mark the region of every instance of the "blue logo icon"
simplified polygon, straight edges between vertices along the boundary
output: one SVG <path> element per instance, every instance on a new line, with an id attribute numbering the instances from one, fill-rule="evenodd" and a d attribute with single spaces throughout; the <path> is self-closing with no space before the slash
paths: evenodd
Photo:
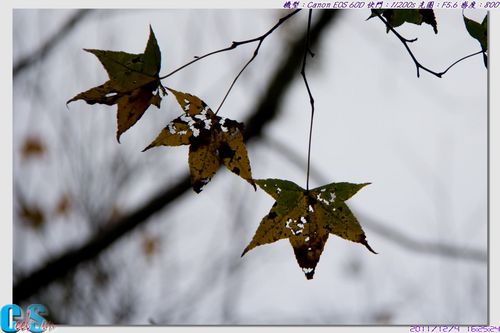
<path id="1" fill-rule="evenodd" d="M 15 304 L 6 304 L 1 308 L 0 317 L 0 329 L 6 333 L 13 333 L 21 331 L 28 331 L 34 333 L 39 333 L 54 329 L 54 325 L 46 320 L 43 316 L 48 314 L 46 307 L 41 304 L 32 304 L 27 307 L 24 317 L 21 307 Z"/>

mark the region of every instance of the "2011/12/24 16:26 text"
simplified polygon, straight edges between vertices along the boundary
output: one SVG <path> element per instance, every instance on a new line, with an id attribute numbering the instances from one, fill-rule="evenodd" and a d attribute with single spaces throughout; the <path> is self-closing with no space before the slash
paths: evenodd
<path id="1" fill-rule="evenodd" d="M 487 332 L 500 332 L 500 326 L 442 326 L 429 326 L 420 325 L 416 326 L 410 326 L 410 332 L 414 333 L 423 332 L 468 332 L 472 333 Z"/>

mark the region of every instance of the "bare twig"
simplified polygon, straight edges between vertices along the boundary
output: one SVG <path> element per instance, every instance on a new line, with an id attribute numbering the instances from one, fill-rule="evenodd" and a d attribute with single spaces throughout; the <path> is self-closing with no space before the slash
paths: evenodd
<path id="1" fill-rule="evenodd" d="M 225 95 L 223 99 L 218 107 L 215 112 L 216 115 L 223 105 L 231 91 L 236 82 L 244 71 L 257 56 L 260 48 L 264 40 L 272 33 L 282 24 L 287 20 L 300 11 L 302 9 L 298 9 L 283 17 L 268 31 L 264 34 L 259 37 L 254 38 L 242 41 L 233 41 L 231 46 L 215 51 L 206 54 L 202 56 L 196 56 L 195 59 L 180 67 L 159 79 L 164 79 L 174 74 L 192 64 L 200 60 L 212 55 L 228 51 L 236 48 L 241 45 L 247 44 L 249 43 L 258 42 L 257 47 L 256 47 L 252 56 L 235 77 Z"/>
<path id="2" fill-rule="evenodd" d="M 451 64 L 446 70 L 441 73 L 441 75 L 444 75 L 450 69 L 457 64 L 462 61 L 470 57 L 480 54 L 484 53 L 485 52 L 481 50 L 481 51 L 476 52 L 469 55 L 463 57 Z"/>
<path id="3" fill-rule="evenodd" d="M 310 165 L 311 147 L 313 127 L 314 113 L 315 112 L 314 101 L 307 79 L 305 71 L 306 65 L 306 61 L 308 54 L 312 57 L 314 56 L 310 49 L 309 41 L 310 35 L 310 29 L 312 14 L 312 8 L 309 11 L 307 27 L 306 40 L 305 45 L 301 72 L 300 72 L 306 87 L 310 102 L 311 107 L 311 111 L 310 124 L 308 145 L 306 181 L 306 190 L 309 190 L 309 179 Z"/>
<path id="4" fill-rule="evenodd" d="M 445 70 L 441 72 L 436 72 L 426 67 L 419 62 L 411 50 L 408 44 L 416 41 L 418 39 L 407 39 L 400 35 L 389 23 L 383 16 L 378 13 L 375 13 L 377 16 L 395 36 L 399 39 L 406 49 L 415 64 L 417 73 L 417 77 L 420 77 L 420 69 L 421 69 L 435 76 L 440 78 L 450 70 L 454 66 L 460 62 L 468 58 L 485 52 L 482 50 L 463 57 L 453 63 Z"/>
<path id="5" fill-rule="evenodd" d="M 239 42 L 233 42 L 232 46 L 236 47 L 240 45 L 252 42 L 258 41 L 257 47 L 256 47 L 252 56 L 249 60 L 240 71 L 234 79 L 220 104 L 216 110 L 215 114 L 217 114 L 223 105 L 229 94 L 236 82 L 244 71 L 249 65 L 255 59 L 264 40 L 268 36 L 284 22 L 291 17 L 300 11 L 299 9 L 286 16 L 280 19 L 277 24 L 270 29 L 270 30 L 260 37 L 245 41 Z"/>
<path id="6" fill-rule="evenodd" d="M 231 46 L 218 50 L 208 53 L 202 56 L 195 56 L 195 59 L 187 63 L 167 74 L 158 79 L 162 80 L 169 77 L 181 70 L 191 65 L 192 64 L 212 55 L 232 50 L 236 48 L 241 45 L 255 42 L 259 42 L 259 47 L 263 40 L 269 35 L 283 23 L 291 17 L 300 11 L 302 9 L 297 9 L 291 13 L 281 18 L 276 25 L 275 25 L 267 32 L 263 35 L 255 38 L 242 41 L 233 41 Z"/>

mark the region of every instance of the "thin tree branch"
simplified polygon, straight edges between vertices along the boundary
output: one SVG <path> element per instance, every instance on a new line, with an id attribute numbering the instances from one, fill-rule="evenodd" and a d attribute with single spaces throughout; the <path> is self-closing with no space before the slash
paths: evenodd
<path id="1" fill-rule="evenodd" d="M 256 57 L 258 54 L 258 52 L 263 41 L 263 40 L 264 39 L 260 40 L 252 56 L 249 60 L 240 71 L 232 82 L 223 99 L 220 104 L 216 110 L 215 114 L 217 115 L 217 114 L 221 108 L 228 96 L 234 85 L 240 76 L 243 72 Z"/>
<path id="2" fill-rule="evenodd" d="M 481 51 L 476 52 L 469 55 L 463 57 L 453 63 L 445 70 L 440 74 L 444 75 L 450 69 L 457 64 L 462 61 L 470 57 L 480 54 L 484 53 L 485 52 L 481 50 Z"/>
<path id="3" fill-rule="evenodd" d="M 30 54 L 23 57 L 14 64 L 13 69 L 13 76 L 14 78 L 22 72 L 30 67 L 37 62 L 43 60 L 77 25 L 79 23 L 93 10 L 90 9 L 79 9 L 65 21 L 54 34 L 50 37 L 36 50 Z"/>
<path id="4" fill-rule="evenodd" d="M 113 223 L 101 223 L 108 226 L 83 244 L 67 251 L 58 257 L 48 261 L 44 266 L 37 269 L 16 281 L 13 287 L 13 302 L 18 304 L 32 296 L 48 285 L 74 271 L 80 264 L 94 259 L 123 236 L 143 224 L 152 216 L 173 203 L 191 188 L 189 175 L 185 174 L 174 184 L 168 184 L 165 189 L 157 193 L 141 206 Z M 265 93 L 255 107 L 255 111 L 246 122 L 246 130 L 244 134 L 246 140 L 258 138 L 267 124 L 276 118 L 280 110 L 282 98 L 293 81 L 295 73 L 294 69 L 300 66 L 304 35 L 299 37 L 290 47 L 287 57 L 276 70 L 265 90 Z M 338 11 L 334 10 L 321 11 L 321 16 L 311 29 L 311 45 L 315 44 L 326 30 L 325 28 L 332 22 Z"/>
<path id="5" fill-rule="evenodd" d="M 428 254 L 441 256 L 455 259 L 468 260 L 483 263 L 487 263 L 487 254 L 481 250 L 468 248 L 469 249 L 438 242 L 423 241 L 417 240 L 403 233 L 385 225 L 381 222 L 374 219 L 363 213 L 358 210 L 357 214 L 359 220 L 363 221 L 363 225 L 368 229 L 385 239 L 398 245 L 408 250 L 416 252 L 420 254 Z M 274 138 L 266 140 L 266 146 L 272 149 L 274 153 L 279 154 L 302 170 L 306 162 L 301 156 L 287 145 Z M 315 180 L 322 184 L 332 181 L 317 169 L 311 171 L 311 177 L 317 179 Z"/>
<path id="6" fill-rule="evenodd" d="M 306 75 L 305 71 L 306 65 L 306 61 L 308 54 L 312 57 L 315 56 L 310 49 L 309 41 L 310 35 L 310 29 L 312 14 L 312 8 L 309 11 L 307 27 L 306 38 L 301 72 L 300 72 L 306 87 L 311 107 L 310 126 L 309 132 L 308 147 L 307 161 L 306 182 L 306 190 L 309 190 L 309 179 L 310 165 L 311 149 L 313 126 L 314 115 L 315 109 L 314 104 L 314 100 Z"/>
<path id="7" fill-rule="evenodd" d="M 420 69 L 421 69 L 439 78 L 440 78 L 445 74 L 454 66 L 460 62 L 468 58 L 485 52 L 479 51 L 463 57 L 456 61 L 452 64 L 445 70 L 441 72 L 436 72 L 426 67 L 419 62 L 411 50 L 408 44 L 416 41 L 418 39 L 407 39 L 400 35 L 389 23 L 383 16 L 378 13 L 374 13 L 386 26 L 401 42 L 404 46 L 415 64 L 417 73 L 417 77 L 420 77 Z"/>
<path id="8" fill-rule="evenodd" d="M 162 80 L 169 77 L 192 64 L 212 55 L 232 50 L 242 45 L 255 42 L 259 42 L 259 47 L 263 40 L 269 35 L 283 23 L 291 17 L 300 11 L 302 9 L 298 9 L 280 19 L 279 19 L 278 23 L 273 26 L 269 31 L 262 35 L 262 36 L 242 41 L 233 41 L 231 46 L 218 50 L 208 53 L 202 56 L 195 56 L 195 59 L 187 63 L 167 74 L 158 79 Z"/>

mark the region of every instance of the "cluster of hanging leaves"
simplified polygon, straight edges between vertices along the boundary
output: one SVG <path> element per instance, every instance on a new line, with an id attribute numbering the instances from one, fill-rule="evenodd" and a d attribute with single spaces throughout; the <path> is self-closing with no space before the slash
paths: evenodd
<path id="1" fill-rule="evenodd" d="M 393 28 L 397 27 L 405 23 L 412 23 L 417 25 L 421 25 L 424 23 L 431 25 L 435 34 L 438 34 L 437 23 L 433 10 L 429 9 L 372 9 L 372 12 L 368 19 L 375 17 L 378 15 L 382 15 Z M 389 32 L 389 27 L 387 27 L 387 32 Z"/>
<path id="2" fill-rule="evenodd" d="M 117 117 L 117 131 L 116 135 L 119 143 L 120 136 L 139 120 L 150 105 L 154 105 L 159 108 L 161 100 L 158 89 L 163 89 L 160 83 L 159 76 L 161 64 L 161 53 L 153 31 L 150 26 L 150 36 L 143 54 L 133 54 L 124 52 L 108 51 L 92 49 L 83 49 L 95 55 L 103 65 L 109 76 L 109 80 L 103 84 L 81 93 L 70 99 L 67 103 L 79 100 L 83 100 L 90 104 L 99 103 L 109 105 L 118 104 Z"/>
<path id="3" fill-rule="evenodd" d="M 467 16 L 463 15 L 465 25 L 468 32 L 471 36 L 479 42 L 483 53 L 483 58 L 485 66 L 487 67 L 487 52 L 488 48 L 487 31 L 487 25 L 488 15 L 486 15 L 481 23 L 479 23 L 466 17 Z"/>
<path id="4" fill-rule="evenodd" d="M 160 146 L 174 146 L 189 145 L 189 155 L 188 160 L 193 190 L 199 193 L 215 174 L 221 165 L 245 180 L 256 189 L 256 184 L 273 197 L 277 201 L 269 213 L 262 221 L 249 245 L 245 249 L 242 255 L 257 246 L 273 242 L 285 238 L 290 240 L 298 262 L 308 279 L 312 279 L 318 262 L 329 234 L 334 234 L 342 238 L 362 244 L 375 253 L 368 244 L 364 233 L 359 223 L 345 203 L 350 197 L 367 184 L 333 183 L 308 191 L 289 181 L 276 179 L 256 180 L 252 178 L 251 169 L 243 134 L 244 128 L 242 123 L 218 116 L 199 98 L 190 94 L 167 88 L 175 97 L 182 110 L 182 115 L 172 120 L 144 150 Z M 90 104 L 118 105 L 117 118 L 117 138 L 136 123 L 151 104 L 160 107 L 160 90 L 165 96 L 167 92 L 160 82 L 161 53 L 151 26 L 149 38 L 144 54 L 133 54 L 122 52 L 84 49 L 97 56 L 109 75 L 109 80 L 103 84 L 81 93 L 70 99 L 68 103 L 78 100 L 83 100 Z M 147 255 L 152 254 L 157 249 L 157 242 L 146 239 L 144 250 Z M 41 224 L 44 219 L 26 210 L 25 215 Z"/>
<path id="5" fill-rule="evenodd" d="M 243 138 L 243 124 L 233 120 L 217 116 L 202 100 L 195 96 L 168 88 L 175 96 L 184 113 L 169 123 L 160 133 L 157 137 L 144 151 L 160 145 L 171 146 L 189 145 L 189 163 L 192 187 L 197 193 L 201 192 L 204 185 L 208 183 L 219 168 L 221 164 L 231 171 L 247 181 L 255 188 L 255 184 L 252 178 L 250 164 Z"/>
<path id="6" fill-rule="evenodd" d="M 294 250 L 296 260 L 308 279 L 312 279 L 318 262 L 329 234 L 334 234 L 344 239 L 363 244 L 370 252 L 377 253 L 369 246 L 364 232 L 354 215 L 344 202 L 369 183 L 358 184 L 346 183 L 333 183 L 310 190 L 306 190 L 291 181 L 276 179 L 255 180 L 259 187 L 265 191 L 276 200 L 270 211 L 262 220 L 252 240 L 244 250 L 242 256 L 249 251 L 257 246 L 274 242 L 283 239 L 288 238 Z"/>

